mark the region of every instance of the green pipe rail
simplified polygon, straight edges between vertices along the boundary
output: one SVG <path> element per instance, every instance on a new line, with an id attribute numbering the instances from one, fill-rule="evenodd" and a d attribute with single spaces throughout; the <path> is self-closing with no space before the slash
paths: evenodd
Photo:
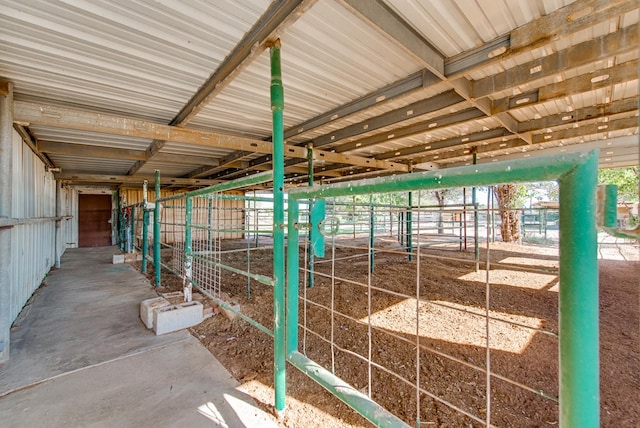
<path id="1" fill-rule="evenodd" d="M 271 104 L 273 127 L 273 162 L 274 232 L 273 239 L 274 243 L 273 260 L 274 290 L 274 364 L 275 408 L 276 414 L 281 414 L 285 407 L 286 378 L 285 343 L 285 277 L 285 261 L 284 250 L 285 246 L 284 223 L 284 123 L 283 119 L 284 105 L 284 93 L 281 74 L 281 63 L 280 40 L 276 40 L 270 48 L 271 76 Z"/>
<path id="2" fill-rule="evenodd" d="M 599 327 L 597 247 L 595 198 L 597 177 L 598 151 L 567 154 L 560 156 L 501 162 L 348 182 L 294 189 L 289 190 L 287 289 L 287 360 L 323 385 L 340 385 L 342 381 L 331 373 L 306 369 L 298 351 L 298 325 L 299 262 L 297 253 L 299 242 L 298 228 L 299 214 L 298 205 L 303 200 L 351 195 L 438 189 L 442 188 L 480 186 L 502 183 L 531 182 L 557 180 L 560 186 L 560 222 L 561 228 L 560 253 L 559 334 L 559 388 L 560 426 L 566 428 L 599 427 Z M 381 426 L 386 422 L 381 417 L 389 413 L 367 397 L 345 401 L 374 424 Z M 334 387 L 333 391 L 340 399 L 341 393 Z"/>

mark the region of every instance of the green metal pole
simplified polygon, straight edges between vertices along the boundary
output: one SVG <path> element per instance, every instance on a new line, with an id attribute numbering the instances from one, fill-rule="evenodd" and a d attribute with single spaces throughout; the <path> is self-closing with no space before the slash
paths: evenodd
<path id="1" fill-rule="evenodd" d="M 479 232 L 478 217 L 477 194 L 477 189 L 474 185 L 472 188 L 472 201 L 474 212 L 473 211 L 474 221 L 474 249 L 475 267 L 475 271 L 478 272 L 479 270 Z M 473 155 L 473 164 L 475 165 L 477 162 L 477 157 L 476 148 L 474 148 Z"/>
<path id="2" fill-rule="evenodd" d="M 207 247 L 208 251 L 211 251 L 212 247 L 212 200 L 210 197 L 208 200 L 207 225 L 208 225 L 207 230 Z"/>
<path id="3" fill-rule="evenodd" d="M 273 259 L 274 285 L 274 368 L 275 410 L 277 415 L 281 415 L 285 408 L 286 381 L 285 316 L 285 285 L 284 281 L 285 266 L 284 205 L 284 126 L 283 122 L 284 102 L 284 93 L 281 75 L 281 64 L 280 41 L 276 40 L 270 49 L 271 69 L 271 85 L 270 90 L 273 127 L 273 157 L 274 231 L 273 236 L 274 242 Z"/>
<path id="4" fill-rule="evenodd" d="M 312 187 L 314 183 L 313 156 L 313 144 L 309 143 L 307 147 L 308 174 L 308 186 Z M 308 288 L 312 288 L 314 285 L 314 253 L 313 246 L 310 246 L 309 254 L 308 267 L 309 272 L 308 275 Z M 313 208 L 313 200 L 309 200 L 309 214 L 310 216 Z M 309 241 L 311 241 L 311 229 L 309 229 Z"/>
<path id="5" fill-rule="evenodd" d="M 406 241 L 407 245 L 407 249 L 409 253 L 409 261 L 413 260 L 412 251 L 413 250 L 412 245 L 412 235 L 413 231 L 412 224 L 412 220 L 413 198 L 413 193 L 408 191 L 408 204 L 409 208 L 407 212 L 407 236 Z"/>
<path id="6" fill-rule="evenodd" d="M 299 306 L 298 302 L 299 282 L 299 260 L 298 256 L 299 232 L 297 225 L 299 221 L 299 202 L 296 200 L 290 200 L 288 205 L 287 264 L 287 332 L 286 342 L 288 355 L 298 350 L 298 316 Z"/>
<path id="7" fill-rule="evenodd" d="M 160 209 L 160 171 L 155 169 L 155 194 L 154 223 L 153 233 L 154 235 L 154 252 L 153 250 L 155 277 L 155 286 L 159 288 L 161 281 L 161 247 L 160 242 L 161 238 L 160 217 L 161 216 Z"/>
<path id="8" fill-rule="evenodd" d="M 129 253 L 133 252 L 135 249 L 135 238 L 136 240 L 135 231 L 135 212 L 136 210 L 134 205 L 131 206 L 129 221 L 127 225 L 127 237 L 126 252 Z"/>
<path id="9" fill-rule="evenodd" d="M 370 195 L 369 205 L 370 217 L 370 230 L 369 235 L 370 257 L 370 272 L 373 273 L 374 271 L 374 262 L 375 264 L 374 258 L 375 256 L 374 251 L 375 235 L 374 237 L 375 229 L 375 222 L 373 202 L 373 195 Z"/>
<path id="10" fill-rule="evenodd" d="M 144 179 L 143 186 L 143 221 L 142 254 L 142 265 L 141 269 L 142 273 L 146 273 L 147 271 L 148 238 L 149 214 L 147 208 L 147 201 L 148 181 Z"/>
<path id="11" fill-rule="evenodd" d="M 560 251 L 559 333 L 560 339 L 560 427 L 599 427 L 599 306 L 597 251 L 596 211 L 595 196 L 596 191 L 598 158 L 596 152 L 590 154 L 587 162 L 578 166 L 560 179 L 560 224 L 561 228 Z"/>
<path id="12" fill-rule="evenodd" d="M 185 299 L 187 302 L 191 301 L 191 285 L 193 261 L 192 246 L 192 225 L 193 203 L 193 197 L 186 197 L 185 206 L 185 233 L 184 256 L 184 268 L 183 291 Z"/>

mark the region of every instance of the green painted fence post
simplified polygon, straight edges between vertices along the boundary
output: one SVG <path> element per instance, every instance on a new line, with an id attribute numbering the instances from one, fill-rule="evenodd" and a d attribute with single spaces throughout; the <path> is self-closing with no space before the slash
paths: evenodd
<path id="1" fill-rule="evenodd" d="M 560 338 L 559 358 L 560 362 L 560 426 L 564 428 L 599 427 L 599 303 L 597 254 L 596 201 L 598 155 L 591 152 L 587 161 L 579 165 L 559 180 L 560 188 L 560 225 L 561 229 L 560 250 L 559 332 Z"/>
<path id="2" fill-rule="evenodd" d="M 313 144 L 309 143 L 307 147 L 308 175 L 308 186 L 312 187 L 314 183 L 313 156 Z M 311 288 L 314 286 L 314 247 L 310 245 L 308 265 L 309 272 L 308 275 L 308 287 Z M 313 209 L 313 201 L 311 198 L 309 201 L 309 218 L 311 217 L 311 213 Z M 308 237 L 310 242 L 312 238 L 312 232 L 310 227 Z"/>
<path id="3" fill-rule="evenodd" d="M 183 289 L 184 297 L 187 302 L 191 301 L 191 285 L 193 264 L 192 243 L 192 225 L 193 203 L 193 198 L 188 196 L 187 195 L 185 203 L 185 232 L 184 255 L 184 266 Z"/>
<path id="4" fill-rule="evenodd" d="M 155 169 L 155 194 L 154 223 L 154 252 L 153 250 L 155 277 L 155 286 L 159 288 L 161 281 L 161 247 L 160 243 L 161 237 L 160 218 L 161 214 L 160 201 L 160 171 Z"/>
<path id="5" fill-rule="evenodd" d="M 284 205 L 284 126 L 283 122 L 284 102 L 284 93 L 281 74 L 281 65 L 280 40 L 276 40 L 270 48 L 271 72 L 271 84 L 270 88 L 273 129 L 272 141 L 273 145 L 273 160 L 274 230 L 273 236 L 274 244 L 273 256 L 274 292 L 274 368 L 275 410 L 277 415 L 281 416 L 285 408 L 286 380 L 286 371 L 285 304 L 285 266 Z"/>
<path id="6" fill-rule="evenodd" d="M 144 179 L 143 186 L 143 221 L 142 254 L 142 265 L 141 269 L 142 273 L 146 273 L 147 271 L 148 238 L 149 214 L 147 208 L 147 195 L 148 181 Z"/>

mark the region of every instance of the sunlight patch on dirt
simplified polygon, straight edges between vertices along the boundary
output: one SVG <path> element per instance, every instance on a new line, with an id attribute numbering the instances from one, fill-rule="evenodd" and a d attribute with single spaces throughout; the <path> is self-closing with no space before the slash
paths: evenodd
<path id="1" fill-rule="evenodd" d="M 470 346 L 485 347 L 487 342 L 485 311 L 481 308 L 474 307 L 448 302 L 436 301 L 432 302 L 420 302 L 419 309 L 419 333 L 422 337 Z M 532 317 L 489 311 L 489 315 L 493 318 L 489 322 L 490 349 L 519 354 L 523 352 L 531 341 L 536 333 L 533 329 L 540 328 L 542 323 L 540 319 Z M 416 299 L 407 299 L 371 315 L 371 325 L 404 334 L 416 334 Z M 366 323 L 368 318 L 364 317 L 361 321 Z M 520 325 L 514 325 L 503 321 L 508 321 Z"/>
<path id="2" fill-rule="evenodd" d="M 503 269 L 497 269 L 495 270 L 490 270 L 489 281 L 491 285 L 504 285 L 522 288 L 541 290 L 554 284 L 557 280 L 557 275 L 526 272 L 514 271 Z M 479 282 L 484 284 L 486 281 L 486 270 L 480 270 L 477 272 L 471 272 L 457 278 L 466 281 L 470 281 Z M 514 277 L 519 277 L 519 281 L 514 281 Z"/>
<path id="3" fill-rule="evenodd" d="M 506 257 L 498 262 L 501 263 L 516 265 L 525 266 L 542 267 L 549 268 L 559 268 L 559 260 L 549 260 L 537 258 L 523 257 Z"/>

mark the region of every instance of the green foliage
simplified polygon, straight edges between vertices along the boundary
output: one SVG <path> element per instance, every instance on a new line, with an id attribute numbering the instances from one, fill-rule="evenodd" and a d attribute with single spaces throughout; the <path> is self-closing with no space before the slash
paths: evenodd
<path id="1" fill-rule="evenodd" d="M 638 201 L 639 183 L 640 168 L 636 167 L 631 167 L 627 168 L 603 169 L 598 170 L 598 182 L 601 184 L 612 184 L 618 186 L 618 199 L 624 201 L 631 202 Z"/>

